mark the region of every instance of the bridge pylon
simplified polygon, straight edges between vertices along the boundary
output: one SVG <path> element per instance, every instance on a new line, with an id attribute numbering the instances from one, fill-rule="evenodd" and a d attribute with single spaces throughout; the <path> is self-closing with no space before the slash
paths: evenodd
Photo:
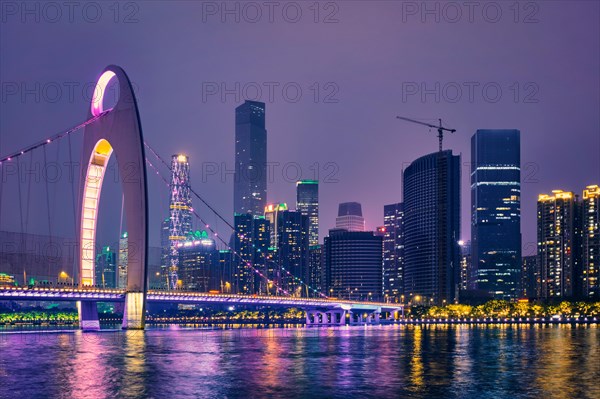
<path id="1" fill-rule="evenodd" d="M 94 286 L 94 278 L 96 229 L 102 183 L 108 162 L 113 152 L 116 156 L 124 199 L 124 211 L 127 223 L 128 255 L 125 307 L 122 328 L 127 329 L 143 329 L 145 324 L 145 313 L 147 286 L 148 228 L 148 200 L 144 142 L 137 104 L 130 80 L 123 69 L 111 64 L 103 72 L 98 81 L 93 97 L 88 119 L 99 117 L 85 128 L 83 143 L 83 157 L 89 157 L 82 168 L 81 181 L 83 185 L 80 196 L 81 211 L 78 220 L 78 228 L 80 244 L 80 281 L 82 286 Z M 83 329 L 94 329 L 98 319 L 96 311 L 95 320 L 91 314 L 97 309 L 94 302 L 80 302 L 80 322 Z M 113 109 L 104 110 L 103 99 L 109 83 L 113 78 L 117 78 L 119 86 L 119 98 Z"/>

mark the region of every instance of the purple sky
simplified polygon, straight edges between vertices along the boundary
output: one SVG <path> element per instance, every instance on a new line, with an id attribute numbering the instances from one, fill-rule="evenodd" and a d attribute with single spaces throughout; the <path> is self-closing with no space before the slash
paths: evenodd
<path id="1" fill-rule="evenodd" d="M 65 7 L 59 16 L 36 1 L 41 22 L 35 22 L 36 15 L 13 15 L 13 9 L 0 10 L 0 78 L 3 86 L 0 113 L 0 154 L 9 153 L 85 120 L 89 100 L 82 94 L 84 85 L 94 82 L 106 64 L 122 65 L 136 86 L 145 139 L 164 156 L 183 151 L 191 157 L 193 187 L 227 216 L 232 215 L 232 180 L 211 176 L 203 180 L 202 162 L 233 165 L 235 96 L 206 95 L 203 89 L 215 83 L 233 89 L 237 83 L 254 97 L 252 81 L 263 87 L 262 100 L 267 102 L 268 161 L 280 163 L 268 190 L 269 201 L 295 203 L 295 185 L 282 175 L 284 163 L 294 162 L 301 166 L 304 178 L 313 178 L 315 162 L 323 179 L 332 169 L 325 164 L 335 162 L 337 182 L 321 183 L 321 237 L 333 226 L 338 202 L 361 201 L 369 229 L 382 224 L 383 205 L 401 200 L 401 168 L 420 156 L 438 149 L 435 132 L 394 119 L 398 115 L 434 121 L 438 117 L 458 132 L 446 138 L 443 146 L 463 155 L 463 163 L 470 163 L 470 138 L 477 128 L 512 128 L 521 129 L 523 181 L 522 189 L 523 245 L 535 242 L 535 206 L 537 194 L 561 187 L 579 193 L 588 184 L 600 184 L 600 56 L 600 3 L 592 1 L 558 1 L 521 3 L 516 17 L 512 2 L 497 2 L 503 15 L 493 24 L 497 9 L 488 5 L 484 19 L 483 4 L 474 10 L 472 23 L 462 1 L 451 4 L 462 7 L 460 19 L 448 2 L 429 2 L 429 8 L 440 7 L 440 23 L 431 15 L 411 14 L 422 2 L 350 1 L 320 4 L 319 23 L 314 22 L 313 2 L 297 2 L 303 13 L 298 23 L 289 22 L 296 14 L 292 4 L 283 16 L 283 1 L 269 23 L 268 9 L 263 6 L 261 22 L 251 23 L 257 9 L 245 8 L 237 24 L 234 15 L 210 15 L 203 11 L 225 7 L 222 2 L 137 2 L 133 8 L 120 7 L 118 17 L 108 3 L 99 2 L 102 15 L 95 24 L 96 8 L 75 8 L 72 23 Z M 115 240 L 120 212 L 119 185 L 107 181 L 101 208 L 100 239 L 107 243 Z M 50 205 L 55 213 L 54 233 L 73 236 L 72 212 L 66 183 L 50 183 Z M 1 230 L 20 231 L 15 178 L 5 176 L 0 225 Z M 160 218 L 166 216 L 167 194 L 159 179 L 150 176 L 151 242 L 157 245 Z M 38 183 L 30 202 L 30 232 L 47 233 L 45 187 Z M 469 165 L 462 171 L 462 238 L 469 239 Z M 66 160 L 66 143 L 48 147 L 46 158 Z M 441 97 L 408 93 L 415 83 L 433 90 L 438 82 Z M 276 82 L 273 101 L 269 102 L 267 82 Z M 78 161 L 80 139 L 74 136 L 73 147 Z M 292 102 L 296 87 L 303 89 L 298 102 Z M 338 23 L 322 23 L 331 12 Z M 468 82 L 474 82 L 473 100 L 469 98 Z M 43 153 L 38 150 L 32 161 L 42 160 Z M 462 97 L 456 102 L 457 86 L 462 88 Z M 134 23 L 122 23 L 133 12 Z M 68 87 L 75 85 L 73 97 L 69 98 Z M 498 86 L 502 96 L 493 103 Z M 26 94 L 25 87 L 41 95 Z M 296 168 L 287 167 L 292 179 Z M 208 216 L 206 209 L 196 205 L 200 212 Z"/>

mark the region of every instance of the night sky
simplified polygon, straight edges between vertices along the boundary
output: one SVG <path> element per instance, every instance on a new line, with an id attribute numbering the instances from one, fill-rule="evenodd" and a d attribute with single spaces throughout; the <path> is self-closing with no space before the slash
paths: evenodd
<path id="1" fill-rule="evenodd" d="M 136 87 L 145 140 L 164 157 L 180 152 L 190 155 L 192 186 L 230 220 L 233 212 L 233 175 L 203 177 L 203 168 L 234 168 L 234 108 L 247 96 L 266 102 L 269 162 L 280 162 L 268 187 L 268 201 L 295 204 L 295 177 L 299 165 L 303 178 L 315 178 L 315 169 L 320 171 L 320 218 L 321 238 L 334 226 L 338 202 L 361 201 L 368 229 L 383 224 L 383 205 L 401 201 L 401 169 L 420 156 L 437 150 L 436 132 L 395 119 L 396 114 L 435 123 L 438 117 L 458 132 L 445 138 L 444 147 L 462 155 L 462 238 L 470 239 L 470 202 L 469 179 L 470 139 L 476 129 L 520 129 L 522 144 L 522 222 L 523 246 L 536 241 L 536 195 L 558 188 L 580 192 L 588 184 L 600 184 L 600 29 L 600 3 L 593 1 L 522 2 L 515 10 L 512 2 L 494 2 L 498 8 L 475 9 L 470 23 L 468 9 L 444 8 L 445 3 L 427 3 L 440 8 L 440 20 L 413 10 L 422 2 L 362 1 L 320 3 L 318 17 L 313 2 L 297 2 L 283 10 L 284 1 L 274 11 L 271 23 L 266 6 L 259 21 L 252 23 L 257 8 L 241 9 L 239 23 L 233 15 L 211 14 L 226 4 L 219 2 L 149 2 L 121 4 L 116 15 L 113 2 L 94 3 L 102 13 L 97 19 L 97 8 L 75 8 L 71 22 L 67 10 L 39 9 L 38 15 L 14 15 L 5 3 L 21 8 L 20 2 L 3 2 L 0 26 L 0 79 L 3 87 L 0 108 L 0 155 L 6 154 L 84 121 L 88 111 L 89 97 L 84 87 L 94 83 L 105 66 L 112 63 L 123 67 Z M 73 237 L 73 210 L 65 178 L 49 185 L 53 233 Z M 120 192 L 115 181 L 106 181 L 101 208 L 100 240 L 113 243 L 119 230 Z M 4 169 L 0 230 L 21 231 L 16 179 Z M 161 180 L 150 175 L 151 243 L 158 246 L 159 221 L 167 215 L 167 192 Z M 29 232 L 47 233 L 45 185 L 37 182 L 31 192 Z M 66 142 L 47 146 L 46 159 L 68 161 Z M 72 136 L 74 159 L 79 160 L 80 137 Z M 217 219 L 197 203 L 196 207 L 213 225 Z M 37 149 L 31 162 L 41 161 L 44 153 Z M 434 92 L 421 98 L 421 85 Z M 221 98 L 221 84 L 232 92 Z M 256 86 L 262 87 L 262 97 L 256 98 Z M 226 6 L 233 10 L 240 3 L 228 2 Z M 298 7 L 303 14 L 294 24 Z"/>

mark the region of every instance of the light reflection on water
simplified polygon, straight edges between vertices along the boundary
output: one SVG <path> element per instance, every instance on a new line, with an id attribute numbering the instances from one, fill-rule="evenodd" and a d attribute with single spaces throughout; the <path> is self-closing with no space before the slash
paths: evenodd
<path id="1" fill-rule="evenodd" d="M 370 327 L 204 330 L 179 328 L 91 333 L 68 332 L 24 334 L 16 333 L 0 334 L 0 397 L 85 398 L 170 398 L 183 397 L 216 398 L 283 397 L 296 398 L 404 397 L 417 398 L 600 398 L 600 328 L 596 326 L 455 326 L 433 325 L 429 326 L 376 326 Z"/>

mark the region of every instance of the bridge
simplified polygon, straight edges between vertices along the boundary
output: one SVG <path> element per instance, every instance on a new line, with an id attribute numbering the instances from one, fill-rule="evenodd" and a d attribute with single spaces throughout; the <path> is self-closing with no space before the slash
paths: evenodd
<path id="1" fill-rule="evenodd" d="M 76 218 L 75 236 L 78 246 L 72 286 L 53 287 L 0 287 L 0 300 L 35 301 L 77 301 L 81 328 L 85 330 L 96 330 L 100 328 L 97 309 L 97 302 L 124 302 L 123 329 L 145 329 L 146 303 L 153 302 L 199 304 L 233 304 L 263 306 L 296 307 L 306 310 L 306 325 L 358 323 L 379 323 L 381 313 L 403 312 L 403 305 L 395 304 L 342 300 L 329 298 L 286 270 L 287 275 L 307 287 L 307 291 L 320 297 L 314 298 L 292 296 L 280 282 L 254 267 L 250 260 L 233 251 L 236 260 L 253 274 L 275 288 L 275 295 L 247 295 L 194 292 L 148 290 L 148 184 L 146 165 L 153 167 L 159 176 L 159 172 L 146 156 L 146 148 L 168 168 L 164 160 L 144 140 L 139 109 L 129 78 L 122 68 L 112 65 L 105 68 L 98 79 L 86 121 L 72 129 L 55 135 L 7 156 L 0 157 L 1 168 L 15 162 L 20 157 L 42 147 L 45 163 L 47 146 L 79 130 L 83 131 L 82 157 L 77 204 L 73 201 Z M 127 222 L 128 246 L 136 248 L 138 256 L 128 256 L 126 288 L 122 289 L 95 289 L 96 233 L 98 211 L 103 182 L 108 163 L 114 153 L 121 172 L 128 177 L 120 180 L 123 193 L 123 213 Z M 118 85 L 119 98 L 111 109 L 104 108 L 104 95 L 110 82 L 115 79 Z M 192 208 L 193 214 L 218 240 L 232 250 L 228 243 Z M 235 228 L 191 188 L 192 193 L 235 233 Z M 46 185 L 49 230 L 51 225 L 48 189 Z M 160 176 L 168 187 L 168 180 Z M 19 184 L 19 200 L 22 191 Z"/>
<path id="2" fill-rule="evenodd" d="M 404 310 L 403 305 L 387 303 L 354 301 L 334 299 L 306 298 L 256 295 L 220 294 L 193 292 L 187 292 L 152 290 L 148 290 L 146 294 L 146 302 L 157 303 L 213 304 L 228 305 L 246 305 L 276 307 L 297 308 L 303 309 L 306 313 L 306 326 L 316 325 L 379 324 L 382 313 L 393 314 L 403 314 Z M 81 309 L 94 309 L 89 305 L 99 302 L 125 302 L 127 293 L 124 289 L 106 289 L 86 287 L 79 288 L 71 287 L 65 288 L 19 287 L 5 286 L 0 288 L 0 300 L 27 301 L 78 301 L 81 316 Z M 82 323 L 82 330 L 98 330 L 100 326 L 97 314 L 88 313 Z"/>

